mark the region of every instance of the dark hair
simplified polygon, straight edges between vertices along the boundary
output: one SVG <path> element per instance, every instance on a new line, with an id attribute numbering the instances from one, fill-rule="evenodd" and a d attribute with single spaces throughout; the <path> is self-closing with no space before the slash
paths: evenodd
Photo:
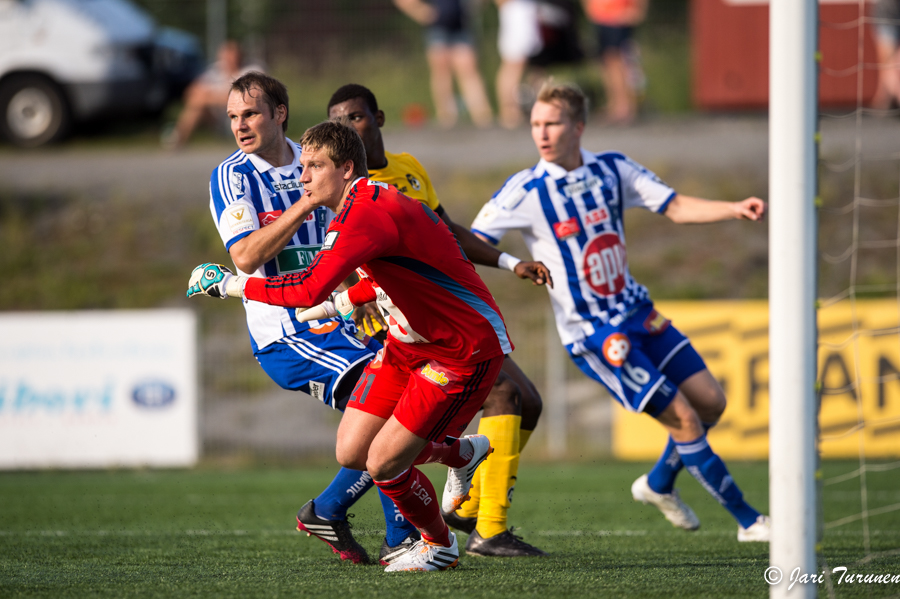
<path id="1" fill-rule="evenodd" d="M 302 151 L 310 151 L 324 149 L 329 157 L 336 166 L 341 166 L 349 160 L 353 162 L 353 173 L 358 177 L 368 177 L 365 147 L 361 139 L 355 129 L 339 122 L 331 121 L 325 121 L 308 129 L 303 135 L 300 141 Z"/>
<path id="2" fill-rule="evenodd" d="M 537 95 L 537 101 L 544 103 L 560 103 L 564 105 L 563 107 L 574 122 L 586 123 L 588 114 L 588 102 L 587 98 L 580 88 L 576 85 L 571 83 L 557 83 L 551 79 L 543 84 Z"/>
<path id="3" fill-rule="evenodd" d="M 259 71 L 251 71 L 232 81 L 231 90 L 252 96 L 249 91 L 254 88 L 258 89 L 263 93 L 262 99 L 270 109 L 273 117 L 277 107 L 281 105 L 285 107 L 286 116 L 281 128 L 286 131 L 288 126 L 289 104 L 288 93 L 285 85 L 278 80 Z"/>
<path id="4" fill-rule="evenodd" d="M 372 92 L 364 86 L 357 84 L 346 84 L 335 91 L 328 103 L 327 112 L 334 106 L 353 99 L 359 98 L 363 98 L 374 116 L 379 110 L 376 98 Z"/>

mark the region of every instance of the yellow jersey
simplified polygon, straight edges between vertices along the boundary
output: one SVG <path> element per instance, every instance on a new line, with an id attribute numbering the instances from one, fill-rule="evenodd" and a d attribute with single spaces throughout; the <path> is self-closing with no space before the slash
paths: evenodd
<path id="1" fill-rule="evenodd" d="M 429 177 L 426 171 L 416 158 L 407 153 L 394 154 L 389 152 L 384 152 L 388 162 L 386 168 L 369 170 L 368 179 L 389 184 L 408 197 L 421 201 L 436 212 L 440 203 Z"/>
<path id="2" fill-rule="evenodd" d="M 427 172 L 415 157 L 407 153 L 394 154 L 386 151 L 387 166 L 381 169 L 369 169 L 368 179 L 385 183 L 394 187 L 401 193 L 411 198 L 422 202 L 437 213 L 440 203 Z M 373 330 L 366 322 L 363 328 L 368 335 L 373 336 L 383 328 L 378 324 Z"/>

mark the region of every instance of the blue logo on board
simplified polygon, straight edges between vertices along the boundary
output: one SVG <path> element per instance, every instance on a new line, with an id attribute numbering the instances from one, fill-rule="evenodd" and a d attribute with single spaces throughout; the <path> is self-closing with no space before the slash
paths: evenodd
<path id="1" fill-rule="evenodd" d="M 157 409 L 166 407 L 175 402 L 176 395 L 175 390 L 172 386 L 165 382 L 156 380 L 141 383 L 135 386 L 131 395 L 134 402 L 138 405 L 145 408 Z"/>

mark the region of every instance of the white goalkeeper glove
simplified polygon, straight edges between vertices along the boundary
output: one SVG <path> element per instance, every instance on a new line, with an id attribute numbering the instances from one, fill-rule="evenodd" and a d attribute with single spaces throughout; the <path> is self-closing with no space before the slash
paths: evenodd
<path id="1" fill-rule="evenodd" d="M 243 289 L 248 277 L 242 276 L 237 276 L 224 265 L 211 263 L 206 263 L 195 268 L 192 272 L 189 282 L 189 287 L 186 294 L 188 298 L 200 295 L 205 295 L 222 299 L 229 297 L 243 298 Z"/>
<path id="2" fill-rule="evenodd" d="M 350 301 L 348 292 L 344 291 L 333 295 L 332 299 L 315 306 L 308 308 L 297 308 L 295 312 L 295 316 L 299 322 L 306 322 L 312 320 L 318 320 L 333 317 L 339 314 L 345 318 L 349 318 L 355 307 Z"/>

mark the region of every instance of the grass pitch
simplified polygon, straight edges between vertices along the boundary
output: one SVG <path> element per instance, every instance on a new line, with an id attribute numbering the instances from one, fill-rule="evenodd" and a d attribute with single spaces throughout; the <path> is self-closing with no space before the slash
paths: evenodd
<path id="1" fill-rule="evenodd" d="M 510 518 L 524 539 L 548 551 L 551 557 L 501 560 L 462 556 L 457 570 L 431 574 L 385 574 L 380 567 L 342 564 L 321 541 L 295 532 L 294 512 L 329 482 L 335 467 L 236 470 L 65 472 L 7 473 L 0 475 L 0 597 L 326 597 L 334 599 L 349 597 L 554 597 L 766 597 L 769 589 L 762 577 L 769 561 L 767 544 L 737 542 L 735 522 L 687 475 L 679 480 L 684 499 L 695 508 L 704 525 L 693 534 L 672 528 L 655 509 L 631 501 L 629 486 L 649 465 L 602 462 L 598 463 L 523 465 Z M 846 566 L 850 572 L 900 574 L 900 510 L 871 517 L 867 552 L 860 522 L 829 528 L 822 545 L 829 566 Z M 383 527 L 378 500 L 372 492 L 355 506 L 354 533 L 371 554 L 378 555 Z M 767 465 L 735 463 L 730 468 L 752 505 L 767 511 Z M 858 481 L 826 487 L 823 497 L 826 523 L 859 512 Z M 869 476 L 869 509 L 900 502 L 895 476 Z M 836 597 L 899 595 L 900 584 L 841 584 L 833 588 Z M 853 463 L 825 463 L 825 479 L 854 470 Z M 439 467 L 425 467 L 440 490 L 444 475 Z M 829 596 L 825 583 L 819 595 Z"/>

